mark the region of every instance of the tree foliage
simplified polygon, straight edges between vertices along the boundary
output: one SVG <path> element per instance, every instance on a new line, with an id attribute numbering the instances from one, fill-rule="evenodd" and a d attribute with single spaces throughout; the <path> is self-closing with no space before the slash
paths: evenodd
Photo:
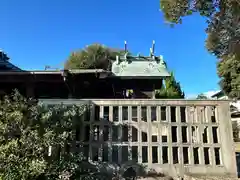
<path id="1" fill-rule="evenodd" d="M 198 13 L 203 16 L 206 17 L 208 25 L 206 32 L 208 35 L 206 42 L 206 46 L 209 52 L 215 55 L 219 59 L 218 66 L 218 74 L 221 79 L 220 85 L 226 94 L 231 97 L 236 98 L 240 98 L 240 66 L 239 68 L 240 60 L 240 0 L 174 0 L 160 0 L 160 7 L 164 14 L 166 20 L 172 24 L 182 23 L 183 17 L 189 15 L 193 14 L 194 12 Z"/>
<path id="2" fill-rule="evenodd" d="M 208 97 L 202 93 L 198 95 L 196 99 L 200 99 L 204 100 L 208 99 Z"/>
<path id="3" fill-rule="evenodd" d="M 171 76 L 166 78 L 165 81 L 165 85 L 163 85 L 161 89 L 157 91 L 156 92 L 156 98 L 167 99 L 176 99 L 174 98 L 179 99 L 184 98 L 184 93 L 181 89 L 180 83 L 176 81 L 174 76 L 172 72 L 171 75 Z"/>
<path id="4" fill-rule="evenodd" d="M 100 44 L 93 44 L 85 48 L 71 54 L 69 58 L 66 62 L 65 65 L 65 69 L 99 69 L 110 70 L 111 68 L 111 63 L 116 59 L 116 55 L 123 55 L 125 51 L 121 50 L 107 47 Z"/>
<path id="5" fill-rule="evenodd" d="M 232 125 L 233 135 L 234 142 L 239 142 L 240 140 L 239 135 L 240 129 L 239 125 L 237 121 L 232 121 Z"/>
<path id="6" fill-rule="evenodd" d="M 72 142 L 74 138 L 73 127 L 76 122 L 84 111 L 86 107 L 84 106 L 73 106 L 69 107 L 65 106 L 60 106 L 47 107 L 38 105 L 22 97 L 19 93 L 15 92 L 12 96 L 7 96 L 0 101 L 0 179 L 9 180 L 16 180 L 23 179 L 21 180 L 42 179 L 57 179 L 62 175 L 67 174 L 71 174 L 78 166 L 81 156 L 79 155 L 67 152 L 67 148 Z M 52 147 L 52 156 L 48 155 L 49 147 Z M 57 156 L 60 152 L 61 156 Z"/>

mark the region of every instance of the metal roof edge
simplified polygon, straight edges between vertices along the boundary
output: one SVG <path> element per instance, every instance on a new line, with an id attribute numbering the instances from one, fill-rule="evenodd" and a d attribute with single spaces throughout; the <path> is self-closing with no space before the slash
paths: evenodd
<path id="1" fill-rule="evenodd" d="M 6 75 L 17 74 L 15 75 L 20 74 L 18 75 L 25 74 L 61 74 L 65 72 L 68 72 L 72 74 L 79 74 L 83 73 L 81 74 L 88 73 L 111 73 L 111 71 L 107 71 L 102 69 L 81 69 L 77 70 L 50 70 L 52 71 L 48 70 L 33 70 L 29 71 L 25 70 L 17 71 L 13 70 L 15 71 L 0 71 L 0 75 Z"/>

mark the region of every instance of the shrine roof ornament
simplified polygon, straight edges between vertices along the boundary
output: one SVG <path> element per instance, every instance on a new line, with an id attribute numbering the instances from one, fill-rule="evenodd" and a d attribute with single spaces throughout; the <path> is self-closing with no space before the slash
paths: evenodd
<path id="1" fill-rule="evenodd" d="M 166 77 L 170 76 L 170 74 L 167 70 L 166 64 L 163 59 L 163 55 L 158 57 L 154 55 L 155 47 L 155 41 L 153 41 L 152 46 L 150 49 L 150 56 L 142 56 L 139 54 L 136 56 L 132 56 L 128 55 L 127 46 L 126 40 L 125 42 L 124 49 L 125 53 L 124 56 L 116 56 L 116 61 L 113 62 L 112 67 L 112 72 L 115 76 L 126 77 Z"/>

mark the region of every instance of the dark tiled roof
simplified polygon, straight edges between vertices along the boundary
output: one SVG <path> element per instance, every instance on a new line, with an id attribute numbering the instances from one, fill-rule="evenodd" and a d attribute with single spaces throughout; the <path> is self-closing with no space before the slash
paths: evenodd
<path id="1" fill-rule="evenodd" d="M 21 69 L 9 62 L 9 59 L 6 54 L 2 51 L 0 51 L 0 71 L 20 71 Z"/>

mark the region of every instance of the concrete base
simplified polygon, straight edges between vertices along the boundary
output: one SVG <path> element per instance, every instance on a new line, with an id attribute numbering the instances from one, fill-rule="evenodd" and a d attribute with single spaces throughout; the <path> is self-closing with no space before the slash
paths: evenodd
<path id="1" fill-rule="evenodd" d="M 139 180 L 171 180 L 171 178 L 169 177 L 148 177 L 144 178 L 139 178 Z"/>
<path id="2" fill-rule="evenodd" d="M 224 176 L 207 176 L 209 177 L 205 176 L 206 177 L 202 176 L 200 177 L 184 176 L 184 178 L 182 180 L 238 180 L 238 178 L 234 178 L 233 176 L 233 178 Z M 147 177 L 143 178 L 139 178 L 139 180 L 170 180 L 173 178 L 167 177 Z M 180 178 L 176 179 L 172 179 L 175 180 L 180 180 L 182 179 Z"/>
<path id="3" fill-rule="evenodd" d="M 182 179 L 187 180 L 238 180 L 238 178 L 230 176 L 184 176 L 184 178 Z"/>

